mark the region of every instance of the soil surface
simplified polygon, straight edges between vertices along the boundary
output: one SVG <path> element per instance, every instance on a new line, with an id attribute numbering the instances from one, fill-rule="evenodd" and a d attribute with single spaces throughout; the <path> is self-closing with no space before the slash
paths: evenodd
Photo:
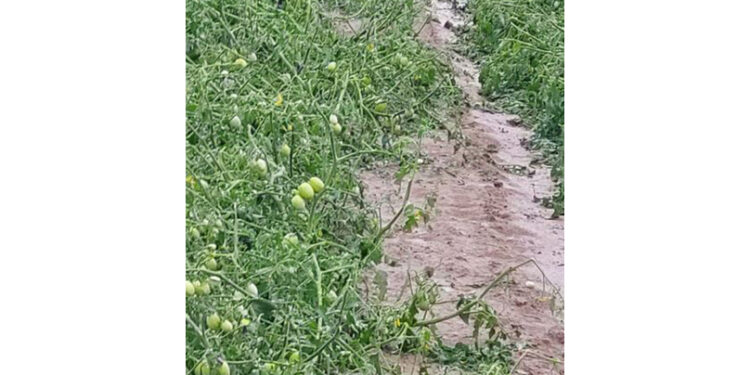
<path id="1" fill-rule="evenodd" d="M 420 39 L 443 54 L 454 70 L 456 82 L 463 91 L 466 105 L 460 119 L 463 141 L 448 140 L 444 134 L 434 134 L 423 141 L 424 163 L 415 177 L 409 201 L 423 207 L 428 196 L 437 196 L 436 210 L 428 224 L 408 232 L 396 228 L 384 242 L 384 251 L 389 260 L 377 267 L 388 274 L 388 301 L 396 302 L 408 280 L 408 272 L 430 270 L 432 280 L 440 286 L 440 301 L 455 300 L 462 295 L 478 294 L 503 271 L 528 259 L 535 259 L 537 266 L 529 264 L 511 274 L 512 281 L 490 291 L 484 298 L 498 313 L 502 328 L 519 347 L 515 358 L 521 362 L 513 372 L 517 374 L 563 374 L 564 336 L 562 292 L 564 286 L 563 269 L 564 263 L 563 218 L 551 219 L 552 210 L 541 207 L 539 199 L 553 195 L 553 186 L 548 168 L 535 162 L 539 156 L 525 147 L 532 133 L 520 124 L 518 117 L 482 109 L 477 65 L 452 50 L 457 40 L 453 30 L 464 23 L 462 8 L 451 3 L 433 0 L 429 7 L 429 14 L 415 25 Z M 400 208 L 405 188 L 395 181 L 396 166 L 384 165 L 361 173 L 367 198 L 378 207 L 384 220 L 390 219 Z M 437 324 L 444 344 L 473 343 L 472 328 L 457 317 Z M 453 303 L 437 304 L 431 311 L 436 317 L 456 311 Z M 412 356 L 402 361 L 402 367 L 407 374 L 415 361 Z"/>

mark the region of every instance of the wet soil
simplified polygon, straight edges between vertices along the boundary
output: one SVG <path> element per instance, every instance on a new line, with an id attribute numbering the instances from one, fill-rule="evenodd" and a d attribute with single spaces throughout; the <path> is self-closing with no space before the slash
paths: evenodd
<path id="1" fill-rule="evenodd" d="M 377 266 L 388 275 L 388 300 L 395 303 L 402 293 L 410 271 L 431 270 L 432 280 L 440 286 L 440 300 L 456 300 L 462 295 L 478 294 L 502 271 L 533 258 L 537 266 L 529 264 L 511 274 L 511 282 L 490 291 L 484 298 L 498 313 L 502 328 L 519 347 L 515 358 L 521 362 L 513 372 L 517 374 L 563 374 L 564 336 L 562 292 L 564 287 L 564 218 L 550 219 L 552 211 L 541 206 L 539 200 L 552 194 L 554 189 L 548 167 L 537 163 L 539 156 L 525 146 L 532 133 L 520 124 L 519 117 L 482 109 L 477 65 L 454 51 L 457 38 L 453 30 L 464 23 L 464 14 L 453 3 L 433 0 L 429 7 L 429 13 L 415 25 L 420 39 L 443 54 L 454 70 L 456 82 L 463 91 L 466 104 L 460 119 L 463 141 L 448 140 L 445 134 L 434 134 L 423 140 L 424 163 L 415 177 L 409 201 L 422 206 L 429 195 L 437 197 L 436 209 L 429 223 L 409 232 L 396 228 L 384 242 L 384 251 L 390 261 Z M 396 166 L 382 165 L 361 173 L 367 198 L 380 210 L 385 221 L 397 213 L 403 199 L 404 187 L 395 181 Z M 437 324 L 437 328 L 445 344 L 473 343 L 472 328 L 457 317 Z M 453 303 L 435 305 L 431 313 L 439 317 L 456 310 Z M 407 374 L 414 361 L 408 357 L 402 364 Z"/>

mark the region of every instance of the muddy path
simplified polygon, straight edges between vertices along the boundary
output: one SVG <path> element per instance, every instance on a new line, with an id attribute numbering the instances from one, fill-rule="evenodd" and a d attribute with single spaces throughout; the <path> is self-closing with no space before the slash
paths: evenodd
<path id="1" fill-rule="evenodd" d="M 539 157 L 524 146 L 532 133 L 520 125 L 517 117 L 482 109 L 477 65 L 453 50 L 458 40 L 452 29 L 465 22 L 463 12 L 449 1 L 432 0 L 426 16 L 415 25 L 421 40 L 441 52 L 453 67 L 456 82 L 463 91 L 465 102 L 459 125 L 463 134 L 463 142 L 450 141 L 444 134 L 435 134 L 423 141 L 424 163 L 415 178 L 409 200 L 422 205 L 430 194 L 437 197 L 436 212 L 428 226 L 421 225 L 410 232 L 396 230 L 384 241 L 384 250 L 389 261 L 377 267 L 388 274 L 388 299 L 395 302 L 407 282 L 408 272 L 430 269 L 433 281 L 440 285 L 440 300 L 455 300 L 461 295 L 479 294 L 501 271 L 529 259 L 535 259 L 541 271 L 532 264 L 518 270 L 511 275 L 512 282 L 489 291 L 485 299 L 498 313 L 503 330 L 520 346 L 515 358 L 521 360 L 514 374 L 563 374 L 563 365 L 550 360 L 564 361 L 564 330 L 561 298 L 553 292 L 555 285 L 561 293 L 564 286 L 563 269 L 564 263 L 563 218 L 549 219 L 553 211 L 540 206 L 539 199 L 554 193 L 548 168 L 535 162 Z M 395 166 L 381 165 L 362 173 L 366 196 L 380 211 L 382 218 L 391 218 L 400 207 L 405 189 L 395 182 Z M 438 324 L 437 328 L 446 344 L 473 343 L 472 328 L 456 317 Z M 455 311 L 453 303 L 434 306 L 432 312 L 436 317 Z M 412 360 L 402 363 L 407 372 Z"/>

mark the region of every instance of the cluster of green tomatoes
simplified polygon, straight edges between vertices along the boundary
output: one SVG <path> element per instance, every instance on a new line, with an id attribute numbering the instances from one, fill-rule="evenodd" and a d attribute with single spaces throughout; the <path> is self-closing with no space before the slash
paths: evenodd
<path id="1" fill-rule="evenodd" d="M 312 177 L 309 181 L 301 184 L 293 191 L 293 197 L 291 200 L 292 206 L 296 209 L 301 210 L 305 209 L 306 205 L 306 201 L 309 201 L 313 199 L 315 194 L 321 192 L 325 188 L 325 184 L 320 178 L 316 177 Z"/>
<path id="2" fill-rule="evenodd" d="M 195 375 L 212 375 L 212 370 L 214 370 L 213 374 L 222 375 L 230 375 L 230 367 L 226 361 L 222 361 L 220 365 L 216 368 L 212 369 L 207 360 L 202 360 L 204 361 L 199 362 L 194 371 Z"/>

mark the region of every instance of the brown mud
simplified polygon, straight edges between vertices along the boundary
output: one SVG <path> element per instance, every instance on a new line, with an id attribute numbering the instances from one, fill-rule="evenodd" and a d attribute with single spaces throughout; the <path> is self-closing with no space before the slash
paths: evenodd
<path id="1" fill-rule="evenodd" d="M 564 334 L 562 292 L 564 285 L 564 267 L 563 218 L 550 219 L 553 210 L 541 207 L 540 198 L 551 196 L 554 188 L 548 167 L 537 163 L 539 156 L 525 146 L 533 133 L 520 125 L 519 117 L 482 109 L 477 65 L 452 50 L 458 40 L 453 30 L 464 23 L 464 15 L 454 3 L 432 0 L 427 15 L 415 25 L 420 39 L 440 52 L 453 67 L 456 82 L 464 93 L 465 105 L 460 120 L 463 141 L 448 140 L 444 134 L 433 134 L 422 142 L 424 162 L 414 180 L 409 201 L 422 206 L 429 195 L 437 196 L 436 211 L 428 224 L 407 232 L 396 228 L 384 242 L 384 251 L 389 261 L 377 267 L 388 275 L 388 300 L 395 303 L 408 281 L 409 272 L 430 269 L 432 279 L 440 288 L 440 301 L 456 300 L 462 295 L 477 295 L 502 271 L 533 258 L 540 268 L 530 264 L 511 273 L 511 282 L 491 290 L 484 299 L 497 311 L 502 329 L 520 346 L 514 358 L 521 363 L 513 369 L 515 374 L 563 374 Z M 391 218 L 401 206 L 405 188 L 395 181 L 396 166 L 383 165 L 361 173 L 366 196 L 379 210 L 385 221 Z M 445 344 L 473 343 L 472 328 L 457 317 L 437 324 L 437 328 Z M 431 314 L 442 316 L 456 310 L 453 303 L 434 305 Z M 402 369 L 408 374 L 416 360 L 409 355 L 401 360 Z"/>

